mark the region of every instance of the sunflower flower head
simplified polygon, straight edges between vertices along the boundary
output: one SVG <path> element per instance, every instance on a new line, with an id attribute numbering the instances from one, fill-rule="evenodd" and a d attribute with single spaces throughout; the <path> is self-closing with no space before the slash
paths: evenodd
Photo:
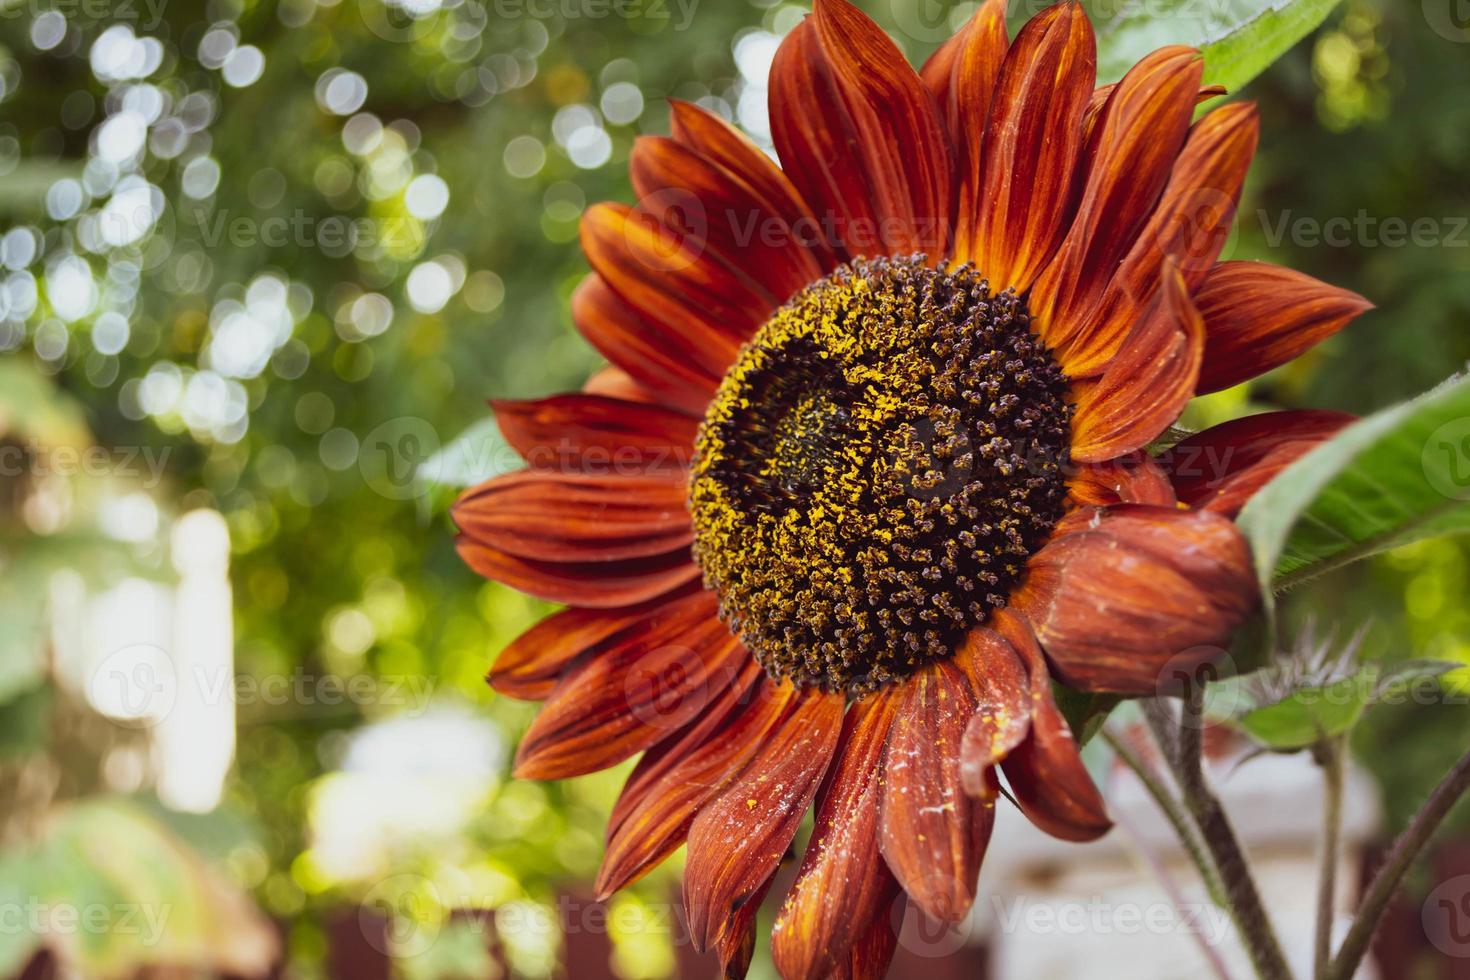
<path id="1" fill-rule="evenodd" d="M 898 915 L 909 902 L 937 919 L 967 915 L 1002 788 L 1034 825 L 1066 841 L 1097 838 L 1111 823 L 1053 695 L 1054 681 L 1089 691 L 1142 695 L 1219 652 L 1258 603 L 1248 546 L 1230 518 L 1267 479 L 1351 421 L 1333 412 L 1278 412 L 1239 420 L 1190 436 L 1161 457 L 1147 452 L 1195 395 L 1229 387 L 1290 360 L 1368 308 L 1358 296 L 1272 265 L 1219 261 L 1258 136 L 1254 107 L 1236 101 L 1194 119 L 1204 89 L 1199 53 L 1179 46 L 1151 53 L 1114 85 L 1096 87 L 1094 34 L 1078 3 L 1053 4 L 1008 38 L 1004 0 L 991 0 L 916 73 L 886 34 L 846 0 L 819 0 L 778 49 L 769 86 L 771 129 L 780 165 L 715 114 L 675 101 L 670 137 L 641 137 L 629 160 L 638 205 L 598 204 L 584 214 L 580 240 L 593 270 L 572 297 L 575 326 L 610 363 L 578 393 L 494 404 L 502 432 L 530 465 L 467 492 L 455 505 L 461 555 L 479 573 L 564 606 L 502 652 L 488 678 L 500 694 L 546 702 L 517 751 L 518 777 L 559 780 L 638 759 L 611 814 L 597 892 L 608 896 L 687 844 L 684 897 L 693 944 L 717 952 L 729 977 L 745 973 L 758 911 L 810 808 L 815 829 L 775 922 L 774 961 L 784 980 L 882 976 L 895 950 Z"/>

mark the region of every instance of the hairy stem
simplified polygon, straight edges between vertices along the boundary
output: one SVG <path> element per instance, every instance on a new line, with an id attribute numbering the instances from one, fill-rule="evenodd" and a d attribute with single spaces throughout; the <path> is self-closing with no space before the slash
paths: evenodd
<path id="1" fill-rule="evenodd" d="M 1172 713 L 1165 709 L 1146 711 L 1149 724 L 1166 755 L 1170 757 L 1187 808 L 1199 830 L 1219 872 L 1228 910 L 1250 957 L 1257 976 L 1264 980 L 1290 980 L 1290 971 L 1274 929 L 1264 907 L 1243 850 L 1223 808 L 1205 781 L 1201 767 L 1204 685 L 1199 683 L 1188 686 L 1179 723 L 1173 723 Z"/>
<path id="2" fill-rule="evenodd" d="M 1198 872 L 1212 902 L 1223 909 L 1227 903 L 1217 870 L 1199 839 L 1187 813 L 1166 784 L 1120 734 L 1105 727 L 1101 733 L 1103 739 L 1114 751 L 1122 762 L 1135 774 L 1167 819 L 1180 841 L 1188 857 Z"/>
<path id="3" fill-rule="evenodd" d="M 1323 740 L 1314 750 L 1313 757 L 1324 773 L 1324 800 L 1314 952 L 1314 978 L 1325 980 L 1330 965 L 1332 924 L 1334 919 L 1343 786 L 1345 745 L 1339 737 Z"/>
<path id="4" fill-rule="evenodd" d="M 1379 923 L 1403 877 L 1456 802 L 1470 789 L 1470 752 L 1467 752 L 1442 780 L 1405 830 L 1394 843 L 1383 865 L 1369 886 L 1349 932 L 1325 976 L 1327 980 L 1348 980 L 1353 976 L 1368 948 Z"/>

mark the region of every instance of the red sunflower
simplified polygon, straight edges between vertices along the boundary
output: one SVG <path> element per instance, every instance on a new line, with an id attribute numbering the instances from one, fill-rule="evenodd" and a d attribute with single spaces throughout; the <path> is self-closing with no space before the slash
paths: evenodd
<path id="1" fill-rule="evenodd" d="M 1247 546 L 1229 518 L 1271 475 L 1347 421 L 1320 411 L 1262 415 L 1197 434 L 1158 459 L 1147 452 L 1194 395 L 1229 387 L 1291 359 L 1368 308 L 1358 296 L 1276 267 L 1218 260 L 1258 136 L 1254 108 L 1231 103 L 1194 122 L 1203 68 L 1197 51 L 1171 46 L 1146 57 L 1117 84 L 1096 88 L 1094 34 L 1077 3 L 1049 7 L 1008 43 L 1003 0 L 991 0 L 915 74 L 888 36 L 845 0 L 824 0 L 783 42 L 771 72 L 770 117 L 781 168 L 725 122 L 695 105 L 674 103 L 672 138 L 640 138 L 630 160 L 638 207 L 601 203 L 584 216 L 581 242 L 594 270 L 572 300 L 577 328 L 612 363 L 580 393 L 495 405 L 502 432 L 531 466 L 470 491 L 454 507 L 462 557 L 481 574 L 567 607 L 513 642 L 489 676 L 501 694 L 547 702 L 518 749 L 517 776 L 553 780 L 608 768 L 642 752 L 611 817 L 598 891 L 604 896 L 640 877 L 687 841 L 685 900 L 693 939 L 741 976 L 750 957 L 756 912 L 813 801 L 816 827 L 774 929 L 775 962 L 784 978 L 881 976 L 896 945 L 892 910 L 904 895 L 930 916 L 958 920 L 970 907 L 1003 773 L 1013 801 L 1042 830 L 1073 841 L 1104 834 L 1110 821 L 1052 695 L 1052 679 L 1087 691 L 1154 694 L 1166 662 L 1211 657 L 1257 603 Z"/>

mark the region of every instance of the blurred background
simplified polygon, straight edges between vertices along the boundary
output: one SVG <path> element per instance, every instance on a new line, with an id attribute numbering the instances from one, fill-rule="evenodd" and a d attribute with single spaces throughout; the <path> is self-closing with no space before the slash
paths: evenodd
<path id="1" fill-rule="evenodd" d="M 588 202 L 632 198 L 623 168 L 636 135 L 667 132 L 669 95 L 710 106 L 769 146 L 765 80 L 778 41 L 806 11 L 775 0 L 0 0 L 0 977 L 709 977 L 715 968 L 680 942 L 676 860 L 603 908 L 588 899 L 621 770 L 550 786 L 509 781 L 509 756 L 535 707 L 495 697 L 481 679 L 497 651 L 548 608 L 471 574 L 456 557 L 445 509 L 459 487 L 518 465 L 487 424 L 487 396 L 527 397 L 579 386 L 600 360 L 570 327 L 568 296 L 586 269 L 575 241 Z M 1470 359 L 1470 24 L 1451 0 L 1345 0 L 1318 30 L 1248 88 L 1262 108 L 1263 136 L 1230 254 L 1287 264 L 1366 294 L 1379 308 L 1306 358 L 1258 382 L 1197 402 L 1187 420 L 1198 426 L 1273 405 L 1372 411 L 1431 387 Z M 1371 657 L 1470 660 L 1470 546 L 1442 539 L 1392 553 L 1293 596 L 1289 612 L 1343 638 L 1359 632 Z M 1464 748 L 1470 684 L 1453 676 L 1430 699 L 1377 709 L 1358 733 L 1353 859 L 1365 867 Z M 1470 814 L 1463 811 L 1386 930 L 1377 968 L 1384 977 L 1467 977 L 1470 937 L 1436 937 L 1419 910 L 1448 885 L 1470 902 Z M 1077 946 L 1076 935 L 992 908 L 965 936 L 905 942 L 894 976 L 1068 976 L 1026 952 Z M 1017 845 L 1016 857 L 984 872 L 1000 894 L 1112 895 L 1084 858 Z M 916 64 L 975 6 L 934 0 L 866 0 Z M 1241 826 L 1267 812 L 1314 811 L 1311 770 L 1268 759 L 1220 774 L 1270 773 L 1242 790 Z M 1141 821 L 1094 860 L 1143 881 L 1154 828 Z M 1292 862 L 1311 855 L 1309 826 L 1262 843 L 1290 896 Z M 1210 9 L 1188 0 L 1155 0 L 1196 32 Z M 1080 933 L 1105 955 L 1122 949 L 1096 919 Z M 1090 975 L 1143 976 L 1137 961 Z M 1130 787 L 1107 776 L 1125 812 Z M 761 942 L 754 975 L 772 976 Z"/>

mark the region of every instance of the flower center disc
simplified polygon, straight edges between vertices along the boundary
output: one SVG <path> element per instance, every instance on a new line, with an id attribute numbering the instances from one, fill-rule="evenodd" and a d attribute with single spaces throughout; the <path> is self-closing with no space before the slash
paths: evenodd
<path id="1" fill-rule="evenodd" d="M 1023 301 L 1010 291 L 993 296 L 986 281 L 970 268 L 938 272 L 916 258 L 856 260 L 798 293 L 755 334 L 718 388 L 700 431 L 690 492 L 695 557 L 720 600 L 721 615 L 771 676 L 825 689 L 867 693 L 953 651 L 965 632 L 1002 604 L 1062 512 L 1071 414 L 1065 376 L 1031 330 Z"/>

